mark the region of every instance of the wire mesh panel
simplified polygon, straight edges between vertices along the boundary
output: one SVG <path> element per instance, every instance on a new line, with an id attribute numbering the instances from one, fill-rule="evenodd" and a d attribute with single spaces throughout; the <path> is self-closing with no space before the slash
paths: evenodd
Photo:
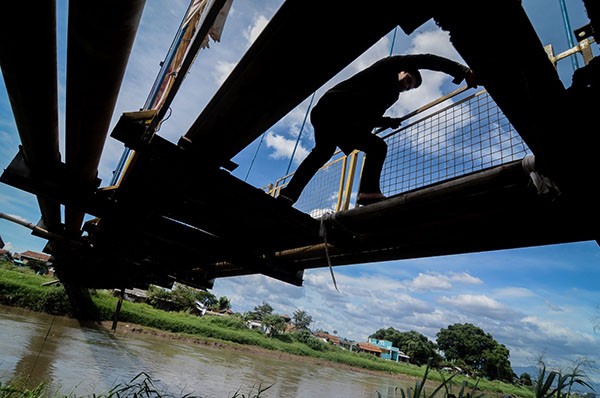
<path id="1" fill-rule="evenodd" d="M 388 145 L 388 154 L 382 171 L 381 186 L 383 193 L 389 196 L 408 191 L 522 158 L 531 153 L 528 148 L 487 92 L 482 91 L 410 124 L 384 138 Z"/>
<path id="2" fill-rule="evenodd" d="M 339 153 L 334 159 L 320 169 L 311 180 L 300 196 L 294 207 L 316 218 L 328 213 L 332 213 L 338 210 L 338 204 L 345 174 L 346 158 L 343 153 Z M 279 190 L 286 186 L 291 179 L 292 175 L 288 175 L 277 182 L 275 188 L 275 196 L 279 195 Z"/>

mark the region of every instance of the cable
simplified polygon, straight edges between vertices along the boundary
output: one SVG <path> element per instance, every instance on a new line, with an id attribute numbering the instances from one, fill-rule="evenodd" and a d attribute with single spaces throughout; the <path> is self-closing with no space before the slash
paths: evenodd
<path id="1" fill-rule="evenodd" d="M 256 158 L 260 147 L 263 141 L 266 131 L 265 131 L 261 137 L 261 139 L 258 145 L 252 160 L 245 177 L 244 180 L 245 181 L 246 181 L 253 166 L 254 162 Z"/>
<path id="2" fill-rule="evenodd" d="M 291 167 L 301 136 L 308 116 L 314 99 L 315 95 L 316 92 L 313 92 L 306 112 L 304 118 L 302 125 L 300 130 L 292 153 L 290 159 L 285 175 L 289 174 L 289 171 Z"/>

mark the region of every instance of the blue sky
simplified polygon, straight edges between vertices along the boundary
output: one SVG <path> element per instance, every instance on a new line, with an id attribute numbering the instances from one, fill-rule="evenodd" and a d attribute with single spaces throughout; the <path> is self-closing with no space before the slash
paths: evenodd
<path id="1" fill-rule="evenodd" d="M 599 361 L 600 336 L 593 328 L 598 323 L 600 299 L 600 249 L 594 241 L 569 244 L 339 267 L 334 269 L 340 292 L 335 291 L 328 269 L 306 270 L 304 287 L 296 287 L 259 275 L 216 280 L 213 294 L 230 297 L 235 311 L 249 311 L 264 301 L 272 305 L 276 312 L 291 314 L 299 308 L 313 315 L 312 329 L 321 328 L 355 340 L 364 340 L 377 329 L 387 327 L 421 332 L 433 340 L 440 329 L 454 323 L 474 323 L 510 349 L 512 366 L 533 366 L 541 355 L 552 367 L 567 368 L 582 357 Z M 162 125 L 159 135 L 174 142 L 186 131 L 253 40 L 281 4 L 282 0 L 234 1 L 221 41 L 200 52 L 172 106 L 172 116 Z M 139 109 L 144 103 L 188 4 L 188 0 L 147 1 L 113 117 L 113 126 L 121 113 Z M 308 98 L 267 132 L 247 181 L 260 188 L 285 174 L 309 102 Z M 558 0 L 523 0 L 523 5 L 543 43 L 552 43 L 557 54 L 568 48 Z M 431 52 L 462 61 L 449 42 L 447 34 L 429 22 L 409 36 L 398 30 L 393 53 Z M 400 116 L 456 88 L 445 75 L 426 71 L 423 87 L 404 95 L 388 114 Z M 19 141 L 3 81 L 0 85 L 0 166 L 4 169 L 17 152 Z M 16 215 L 34 223 L 40 219 L 37 204 L 33 195 L 0 184 L 0 212 Z M 46 241 L 34 237 L 24 228 L 0 219 L 0 234 L 11 251 L 42 250 Z M 327 87 L 389 54 L 392 40 L 390 33 L 316 92 L 316 100 Z M 57 1 L 58 23 L 60 129 L 64 133 L 66 1 Z M 103 186 L 107 185 L 123 149 L 122 144 L 110 138 L 106 143 L 99 171 Z M 233 159 L 241 166 L 233 174 L 244 179 L 258 145 L 258 139 Z M 581 1 L 568 1 L 569 18 L 573 29 L 588 23 Z M 312 147 L 312 126 L 306 125 L 292 170 Z M 568 86 L 572 69 L 569 60 L 559 63 L 559 75 Z M 524 221 L 514 228 L 527 228 Z"/>

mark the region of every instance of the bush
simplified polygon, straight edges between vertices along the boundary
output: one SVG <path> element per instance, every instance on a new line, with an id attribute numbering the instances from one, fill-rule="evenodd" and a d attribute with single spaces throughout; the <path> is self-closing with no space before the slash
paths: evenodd
<path id="1" fill-rule="evenodd" d="M 326 351 L 328 347 L 326 343 L 316 338 L 307 330 L 297 332 L 293 333 L 293 338 L 297 341 L 304 344 L 313 350 L 318 351 Z"/>
<path id="2" fill-rule="evenodd" d="M 232 329 L 245 330 L 247 329 L 246 325 L 240 318 L 229 316 L 219 316 L 205 315 L 203 318 L 204 321 L 213 325 Z"/>
<path id="3" fill-rule="evenodd" d="M 45 312 L 54 315 L 72 315 L 72 308 L 65 290 L 61 285 L 54 285 L 41 287 L 42 283 L 48 282 L 48 279 L 38 275 L 33 274 L 31 270 L 20 268 L 14 268 L 10 269 L 4 268 L 4 272 L 0 276 L 0 303 L 7 305 L 16 306 L 40 312 Z"/>

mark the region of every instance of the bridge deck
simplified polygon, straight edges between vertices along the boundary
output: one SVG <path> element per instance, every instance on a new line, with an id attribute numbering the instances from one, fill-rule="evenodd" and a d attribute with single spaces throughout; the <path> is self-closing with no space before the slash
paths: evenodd
<path id="1" fill-rule="evenodd" d="M 518 0 L 497 0 L 483 4 L 474 0 L 422 1 L 414 5 L 380 0 L 363 7 L 346 7 L 343 1 L 287 0 L 177 146 L 154 136 L 150 139 L 127 127 L 115 134 L 137 153 L 118 187 L 100 191 L 88 177 L 98 164 L 87 166 L 84 173 L 61 172 L 54 158 L 42 165 L 18 161 L 3 174 L 3 180 L 48 200 L 65 204 L 77 214 L 88 213 L 99 218 L 86 224 L 87 238 L 74 237 L 71 224 L 64 230 L 54 225 L 52 232 L 65 235 L 65 241 L 52 241 L 46 249 L 54 255 L 60 278 L 84 287 L 119 287 L 178 281 L 198 286 L 209 286 L 215 277 L 260 273 L 301 285 L 303 269 L 327 265 L 319 221 L 295 209 L 284 207 L 266 193 L 235 178 L 222 169 L 232 157 L 398 24 L 408 33 L 432 18 L 451 34 L 452 42 L 535 155 L 537 169 L 559 183 L 563 195 L 553 202 L 539 196 L 519 161 L 404 193 L 377 205 L 340 212 L 324 221 L 333 265 L 339 265 L 595 239 L 598 235 L 597 195 L 584 188 L 599 172 L 592 153 L 598 144 L 597 124 L 587 119 L 570 119 L 574 111 L 592 112 L 592 99 L 597 99 L 597 84 L 565 90 Z M 91 132 L 92 152 L 103 142 L 106 131 Z M 6 76 L 8 90 L 22 90 L 17 77 Z M 21 114 L 31 110 L 31 101 L 13 104 Z M 140 10 L 124 10 L 121 24 L 131 26 L 130 14 Z M 32 132 L 19 127 L 24 143 L 30 142 Z M 130 34 L 126 35 L 118 59 L 124 59 Z M 347 37 L 342 43 L 331 41 L 342 30 Z M 88 183 L 75 192 L 68 189 L 84 179 Z M 89 35 L 90 43 L 104 41 L 103 35 Z M 87 57 L 74 51 L 74 64 Z M 55 174 L 40 173 L 46 167 L 59 170 Z M 15 55 L 3 53 L 2 68 L 7 59 Z M 110 109 L 96 118 L 105 120 Z M 299 58 L 299 52 L 313 56 Z M 598 76 L 597 64 L 591 74 Z M 310 29 L 302 29 L 310 19 Z"/>

